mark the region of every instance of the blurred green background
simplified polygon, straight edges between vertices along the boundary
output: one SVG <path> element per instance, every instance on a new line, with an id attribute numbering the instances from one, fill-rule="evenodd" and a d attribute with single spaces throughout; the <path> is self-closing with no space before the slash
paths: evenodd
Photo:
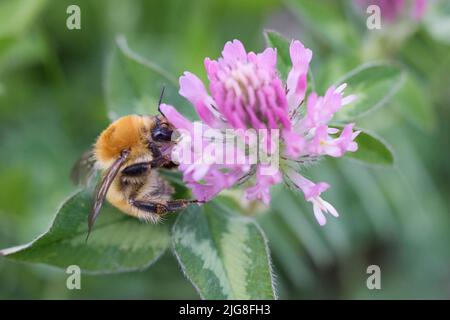
<path id="1" fill-rule="evenodd" d="M 26 243 L 47 229 L 60 203 L 77 189 L 68 179 L 71 166 L 108 123 L 104 85 L 109 57 L 115 46 L 115 37 L 124 34 L 133 48 L 178 76 L 187 69 L 204 77 L 203 57 L 217 58 L 225 42 L 236 38 L 241 40 L 248 50 L 260 51 L 265 46 L 262 32 L 265 28 L 274 29 L 289 37 L 299 39 L 314 51 L 312 69 L 317 82 L 331 84 L 341 76 L 364 61 L 379 59 L 399 61 L 407 71 L 407 80 L 397 95 L 384 107 L 361 119 L 358 124 L 375 131 L 391 145 L 396 157 L 396 166 L 371 168 L 348 160 L 324 160 L 307 173 L 332 185 L 326 196 L 341 213 L 340 219 L 330 219 L 326 227 L 319 227 L 314 221 L 310 206 L 296 194 L 275 190 L 272 210 L 257 217 L 269 239 L 281 299 L 333 298 L 337 299 L 360 298 L 450 298 L 450 218 L 448 201 L 450 193 L 449 139 L 450 133 L 450 7 L 446 1 L 430 1 L 426 16 L 421 22 L 404 21 L 382 27 L 382 31 L 368 31 L 363 17 L 359 16 L 350 1 L 202 0 L 128 1 L 0 0 L 0 249 Z M 43 266 L 22 264 L 0 259 L 0 298 L 64 299 L 79 298 L 159 298 L 164 299 L 199 298 L 192 286 L 183 276 L 172 254 L 168 252 L 149 269 L 142 272 L 82 277 L 82 290 L 67 290 L 65 271 Z M 379 265 L 382 273 L 382 290 L 368 290 L 366 268 L 373 264 Z M 66 9 L 71 3 L 81 7 L 81 30 L 68 30 Z"/>

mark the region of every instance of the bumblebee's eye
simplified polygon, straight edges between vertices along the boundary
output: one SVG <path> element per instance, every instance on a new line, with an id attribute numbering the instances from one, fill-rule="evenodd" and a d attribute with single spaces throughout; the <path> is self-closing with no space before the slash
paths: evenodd
<path id="1" fill-rule="evenodd" d="M 163 142 L 167 142 L 171 140 L 171 138 L 173 131 L 167 127 L 163 126 L 159 126 L 152 131 L 152 139 L 155 141 Z"/>

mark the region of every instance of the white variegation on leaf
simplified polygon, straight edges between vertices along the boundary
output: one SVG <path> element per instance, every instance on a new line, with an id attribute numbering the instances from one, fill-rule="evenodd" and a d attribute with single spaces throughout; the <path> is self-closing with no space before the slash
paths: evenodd
<path id="1" fill-rule="evenodd" d="M 275 299 L 276 295 L 269 253 L 265 237 L 262 231 L 254 221 L 234 214 L 216 201 L 201 208 L 192 207 L 184 211 L 179 217 L 173 229 L 173 249 L 186 275 L 196 288 L 202 298 L 207 299 Z"/>

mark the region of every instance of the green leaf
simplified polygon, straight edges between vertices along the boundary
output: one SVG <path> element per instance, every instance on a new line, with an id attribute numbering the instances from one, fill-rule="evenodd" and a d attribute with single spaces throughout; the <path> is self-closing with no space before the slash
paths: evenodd
<path id="1" fill-rule="evenodd" d="M 347 83 L 347 87 L 344 92 L 346 96 L 353 94 L 358 98 L 352 103 L 344 107 L 336 114 L 335 119 L 342 121 L 350 121 L 378 108 L 382 106 L 392 98 L 395 93 L 399 90 L 402 85 L 404 77 L 401 67 L 391 64 L 377 62 L 364 64 L 351 71 L 336 83 L 337 86 L 343 83 Z"/>
<path id="2" fill-rule="evenodd" d="M 0 4 L 0 38 L 10 37 L 14 37 L 19 35 L 26 30 L 42 10 L 45 6 L 46 0 L 3 0 Z"/>
<path id="3" fill-rule="evenodd" d="M 196 288 L 202 298 L 207 299 L 272 299 L 276 298 L 274 287 L 269 253 L 265 237 L 262 231 L 254 221 L 234 214 L 216 201 L 208 204 L 203 207 L 191 207 L 184 211 L 178 218 L 173 228 L 173 249 L 185 274 Z"/>
<path id="4" fill-rule="evenodd" d="M 144 223 L 134 218 L 126 216 L 111 206 L 105 203 L 102 212 L 88 241 L 85 241 L 87 232 L 87 219 L 91 204 L 92 196 L 90 191 L 81 191 L 67 200 L 59 210 L 49 230 L 32 242 L 21 246 L 2 250 L 0 254 L 12 260 L 35 263 L 41 263 L 63 268 L 73 265 L 78 265 L 83 272 L 94 273 L 105 273 L 137 270 L 146 268 L 158 259 L 166 249 L 169 243 L 169 229 L 167 225 L 153 225 Z"/>
<path id="5" fill-rule="evenodd" d="M 423 88 L 412 75 L 408 75 L 403 86 L 394 98 L 395 105 L 398 109 L 411 123 L 424 130 L 429 130 L 433 128 L 436 122 L 435 115 L 432 104 L 429 97 Z"/>
<path id="6" fill-rule="evenodd" d="M 20 37 L 0 40 L 0 74 L 4 73 L 8 70 L 12 70 L 15 68 L 32 64 L 43 60 L 46 54 L 47 46 L 43 34 L 39 32 L 29 32 Z"/>
<path id="7" fill-rule="evenodd" d="M 358 145 L 358 150 L 355 152 L 348 152 L 344 155 L 348 158 L 354 159 L 362 162 L 367 164 L 378 165 L 394 165 L 394 157 L 393 153 L 386 143 L 381 140 L 381 138 L 377 137 L 372 133 L 367 133 L 367 131 L 362 131 L 355 140 Z"/>
<path id="8" fill-rule="evenodd" d="M 289 72 L 292 66 L 292 63 L 290 57 L 290 52 L 289 50 L 290 44 L 289 40 L 279 33 L 274 31 L 266 30 L 264 34 L 266 41 L 268 47 L 277 48 L 277 68 L 283 80 L 286 80 Z"/>
<path id="9" fill-rule="evenodd" d="M 158 112 L 158 102 L 163 87 L 165 87 L 165 92 L 163 102 L 174 105 L 178 108 L 182 108 L 186 105 L 186 101 L 178 95 L 178 81 L 174 76 L 156 63 L 136 53 L 129 48 L 126 38 L 122 36 L 118 36 L 116 41 L 117 46 L 110 57 L 105 74 L 105 92 L 109 117 L 112 121 L 124 115 L 133 114 L 151 114 L 156 115 Z M 194 111 L 193 107 L 186 107 L 181 111 L 188 116 L 193 117 Z"/>

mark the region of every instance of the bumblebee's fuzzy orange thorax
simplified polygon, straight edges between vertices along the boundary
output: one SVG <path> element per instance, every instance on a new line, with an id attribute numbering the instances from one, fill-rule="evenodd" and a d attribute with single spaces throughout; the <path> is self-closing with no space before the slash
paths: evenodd
<path id="1" fill-rule="evenodd" d="M 144 117 L 136 115 L 129 115 L 118 119 L 102 132 L 95 145 L 95 154 L 97 161 L 101 168 L 108 168 L 120 155 L 121 151 L 128 148 L 131 152 L 129 158 L 133 158 L 138 157 L 140 153 L 147 149 L 147 143 L 146 138 L 151 128 L 152 120 L 148 117 Z"/>

